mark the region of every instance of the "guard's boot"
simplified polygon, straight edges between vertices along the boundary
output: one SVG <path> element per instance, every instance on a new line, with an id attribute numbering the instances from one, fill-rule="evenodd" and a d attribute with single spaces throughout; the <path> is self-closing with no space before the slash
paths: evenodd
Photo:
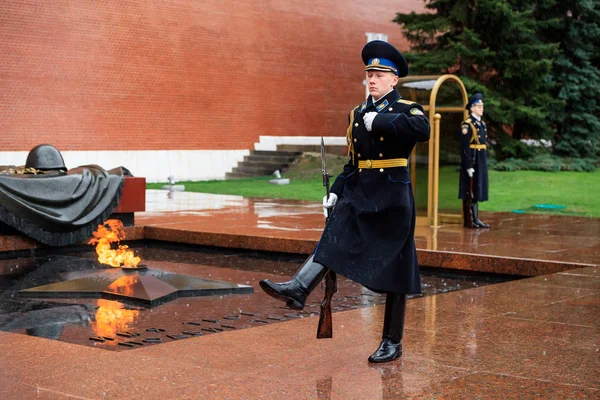
<path id="1" fill-rule="evenodd" d="M 483 228 L 489 228 L 489 225 L 484 223 L 478 219 L 478 204 L 479 203 L 475 202 L 473 204 L 473 223 L 478 226 L 476 227 Z"/>
<path id="2" fill-rule="evenodd" d="M 468 228 L 477 228 L 477 227 L 474 223 L 473 212 L 473 208 L 469 203 L 471 202 L 467 201 L 469 200 L 463 199 L 463 212 L 464 226 Z"/>
<path id="3" fill-rule="evenodd" d="M 314 255 L 311 255 L 290 281 L 279 283 L 274 283 L 269 280 L 263 280 L 259 283 L 264 292 L 274 298 L 286 302 L 287 307 L 297 310 L 302 310 L 305 304 L 306 298 L 325 276 L 329 269 L 320 264 L 313 261 Z"/>
<path id="4" fill-rule="evenodd" d="M 386 299 L 385 313 L 382 338 L 380 345 L 376 352 L 369 357 L 368 361 L 374 363 L 379 363 L 391 361 L 402 356 L 402 342 L 406 309 L 406 294 L 388 293 Z"/>

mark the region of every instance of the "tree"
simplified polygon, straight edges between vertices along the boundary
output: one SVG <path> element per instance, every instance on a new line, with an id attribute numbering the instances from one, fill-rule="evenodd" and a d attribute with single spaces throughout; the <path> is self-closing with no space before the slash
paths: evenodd
<path id="1" fill-rule="evenodd" d="M 557 127 L 557 133 L 555 139 L 555 152 L 560 155 L 575 157 L 593 157 L 597 155 L 600 147 L 600 71 L 598 67 L 600 63 L 600 2 L 592 0 L 559 0 L 543 2 L 539 7 L 538 18 L 551 21 L 543 32 L 546 41 L 559 42 L 561 51 L 554 61 L 552 73 L 556 84 L 554 95 L 559 99 L 565 102 L 565 106 L 554 111 L 553 119 Z"/>
<path id="2" fill-rule="evenodd" d="M 499 133 L 504 126 L 510 126 L 516 139 L 526 136 L 534 138 L 553 138 L 556 127 L 548 123 L 554 110 L 562 107 L 565 103 L 551 95 L 555 85 L 551 74 L 554 57 L 559 53 L 559 43 L 542 40 L 539 32 L 547 26 L 547 21 L 536 20 L 537 2 L 520 0 L 426 0 L 426 8 L 434 12 L 425 14 L 397 14 L 394 21 L 400 24 L 411 45 L 411 51 L 406 54 L 413 70 L 419 73 L 456 73 L 462 78 L 469 91 L 482 91 L 486 100 L 486 112 L 492 132 Z"/>

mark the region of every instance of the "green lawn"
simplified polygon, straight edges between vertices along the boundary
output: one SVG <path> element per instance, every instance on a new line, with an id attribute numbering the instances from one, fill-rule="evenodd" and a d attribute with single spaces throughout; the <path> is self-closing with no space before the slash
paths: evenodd
<path id="1" fill-rule="evenodd" d="M 548 172 L 530 171 L 504 172 L 491 170 L 489 174 L 490 186 L 489 201 L 480 203 L 480 210 L 489 211 L 504 211 L 523 210 L 528 213 L 532 212 L 593 217 L 600 217 L 600 169 L 590 173 L 578 172 Z M 185 185 L 187 191 L 238 195 L 250 197 L 263 197 L 321 201 L 324 193 L 320 171 L 320 160 L 309 154 L 302 161 L 285 173 L 284 177 L 292 179 L 289 185 L 274 185 L 267 182 L 274 177 L 265 177 L 237 180 L 190 182 L 177 182 Z M 440 169 L 439 192 L 439 209 L 444 210 L 460 210 L 460 203 L 457 198 L 458 172 L 455 167 L 444 167 Z M 417 204 L 420 208 L 426 205 L 427 188 L 426 173 L 419 169 L 417 173 Z M 344 162 L 344 158 L 328 157 L 328 170 L 339 172 Z M 533 207 L 537 204 L 553 204 L 565 206 L 564 211 L 541 210 Z M 156 183 L 146 185 L 151 189 L 160 188 L 167 183 Z"/>

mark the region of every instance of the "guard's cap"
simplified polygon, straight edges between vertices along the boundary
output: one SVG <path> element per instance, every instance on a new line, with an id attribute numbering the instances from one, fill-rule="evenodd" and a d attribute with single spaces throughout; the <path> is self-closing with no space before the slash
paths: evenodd
<path id="1" fill-rule="evenodd" d="M 470 98 L 466 106 L 467 111 L 468 110 L 474 105 L 479 103 L 483 103 L 483 97 L 481 93 L 477 92 L 470 97 Z"/>
<path id="2" fill-rule="evenodd" d="M 402 54 L 392 45 L 386 42 L 378 40 L 369 42 L 365 45 L 362 51 L 362 59 L 366 67 L 365 68 L 366 71 L 373 70 L 378 70 L 392 72 L 401 77 L 407 76 L 409 72 L 408 64 Z"/>

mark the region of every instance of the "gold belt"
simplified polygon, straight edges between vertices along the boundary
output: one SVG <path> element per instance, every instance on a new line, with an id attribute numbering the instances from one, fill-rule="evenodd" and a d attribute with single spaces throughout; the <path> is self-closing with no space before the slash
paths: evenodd
<path id="1" fill-rule="evenodd" d="M 381 168 L 404 167 L 408 166 L 408 159 L 404 158 L 394 158 L 396 159 L 373 160 L 359 160 L 358 167 L 362 169 Z"/>
<path id="2" fill-rule="evenodd" d="M 486 144 L 471 144 L 470 147 L 471 149 L 475 149 L 479 150 L 486 149 Z"/>

